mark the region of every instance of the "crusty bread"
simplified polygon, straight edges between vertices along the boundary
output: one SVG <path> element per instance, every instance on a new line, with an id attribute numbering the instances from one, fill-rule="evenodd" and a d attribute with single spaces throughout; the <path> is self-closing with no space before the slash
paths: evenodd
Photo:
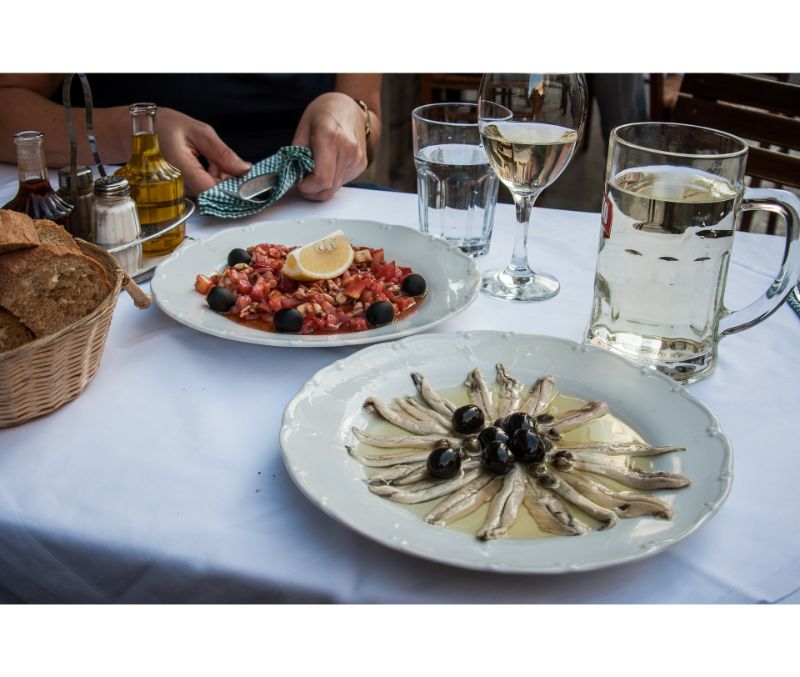
<path id="1" fill-rule="evenodd" d="M 40 243 L 32 220 L 28 215 L 15 211 L 0 209 L 0 254 L 15 250 L 35 247 Z"/>
<path id="2" fill-rule="evenodd" d="M 11 350 L 31 341 L 34 339 L 33 335 L 14 315 L 0 307 L 0 352 Z"/>
<path id="3" fill-rule="evenodd" d="M 54 333 L 84 317 L 97 307 L 112 289 L 105 271 L 96 261 L 64 245 L 44 243 L 33 249 L 13 251 L 0 256 L 0 305 L 17 317 L 37 338 Z"/>
<path id="4" fill-rule="evenodd" d="M 38 238 L 41 243 L 51 244 L 64 246 L 80 254 L 80 249 L 75 242 L 72 237 L 63 226 L 59 225 L 52 221 L 48 220 L 34 220 L 33 223 Z"/>

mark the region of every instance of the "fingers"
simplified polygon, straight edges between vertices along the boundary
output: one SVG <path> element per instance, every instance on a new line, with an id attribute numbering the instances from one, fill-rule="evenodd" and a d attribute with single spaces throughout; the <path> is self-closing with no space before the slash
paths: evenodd
<path id="1" fill-rule="evenodd" d="M 172 163 L 181 171 L 183 177 L 185 189 L 188 194 L 192 196 L 196 195 L 215 186 L 220 181 L 205 170 L 197 158 L 188 147 L 172 159 Z"/>
<path id="2" fill-rule="evenodd" d="M 237 176 L 245 174 L 249 170 L 251 165 L 238 156 L 235 152 L 222 141 L 211 126 L 203 124 L 199 124 L 187 130 L 188 140 L 197 150 L 220 175 L 224 174 Z"/>
<path id="3" fill-rule="evenodd" d="M 329 119 L 315 125 L 311 131 L 308 143 L 314 156 L 315 167 L 311 174 L 307 175 L 298 185 L 298 191 L 306 198 L 319 201 L 329 200 L 342 185 L 359 174 L 366 168 L 366 158 L 358 141 L 348 135 L 336 121 Z M 294 143 L 302 144 L 303 131 L 298 130 Z"/>

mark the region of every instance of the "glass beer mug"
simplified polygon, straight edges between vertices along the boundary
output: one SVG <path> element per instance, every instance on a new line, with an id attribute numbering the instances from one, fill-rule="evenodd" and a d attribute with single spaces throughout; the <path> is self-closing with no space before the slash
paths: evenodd
<path id="1" fill-rule="evenodd" d="M 713 373 L 719 339 L 757 324 L 778 308 L 800 276 L 800 200 L 789 192 L 771 189 L 746 189 L 744 183 L 748 144 L 735 136 L 711 129 L 681 124 L 641 123 L 619 126 L 611 132 L 592 311 L 584 342 L 600 346 L 656 369 L 683 383 L 692 383 Z M 743 211 L 762 210 L 780 213 L 785 220 L 787 243 L 778 275 L 763 296 L 739 311 L 726 310 L 723 301 L 736 221 Z"/>

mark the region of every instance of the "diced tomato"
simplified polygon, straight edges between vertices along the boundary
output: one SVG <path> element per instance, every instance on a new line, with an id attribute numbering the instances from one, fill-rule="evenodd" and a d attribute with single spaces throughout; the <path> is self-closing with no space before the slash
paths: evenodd
<path id="1" fill-rule="evenodd" d="M 232 312 L 240 316 L 251 306 L 252 302 L 251 298 L 247 295 L 241 295 L 237 297 Z"/>
<path id="2" fill-rule="evenodd" d="M 294 308 L 300 305 L 303 301 L 295 297 L 289 296 L 285 296 L 282 300 L 281 304 L 282 308 Z"/>
<path id="3" fill-rule="evenodd" d="M 195 290 L 201 294 L 206 295 L 214 285 L 211 279 L 206 276 L 202 275 L 197 275 L 195 283 Z"/>
<path id="4" fill-rule="evenodd" d="M 374 249 L 370 250 L 372 255 L 373 263 L 381 264 L 384 260 L 384 248 Z"/>
<path id="5" fill-rule="evenodd" d="M 269 293 L 269 282 L 264 278 L 266 277 L 259 276 L 253 286 L 250 295 L 253 300 L 260 303 L 264 301 L 267 293 Z"/>
<path id="6" fill-rule="evenodd" d="M 271 309 L 276 312 L 284 307 L 283 304 L 284 296 L 281 292 L 277 291 L 272 291 L 269 295 L 268 302 Z"/>
<path id="7" fill-rule="evenodd" d="M 344 287 L 343 292 L 346 295 L 354 299 L 359 299 L 367 283 L 367 281 L 362 278 L 354 278 Z"/>
<path id="8" fill-rule="evenodd" d="M 396 282 L 399 275 L 399 270 L 393 261 L 383 264 L 373 264 L 372 270 L 375 277 L 391 283 Z"/>
<path id="9" fill-rule="evenodd" d="M 411 307 L 415 305 L 416 301 L 413 297 L 399 296 L 393 300 L 397 307 L 398 311 L 402 312 Z"/>

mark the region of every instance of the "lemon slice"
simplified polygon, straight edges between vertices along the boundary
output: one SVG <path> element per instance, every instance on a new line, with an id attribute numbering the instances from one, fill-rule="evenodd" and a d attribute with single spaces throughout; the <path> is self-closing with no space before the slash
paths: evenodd
<path id="1" fill-rule="evenodd" d="M 354 254 L 351 244 L 342 230 L 337 230 L 318 240 L 298 248 L 288 254 L 283 269 L 284 274 L 293 279 L 301 281 L 332 279 L 344 273 L 353 262 Z"/>

